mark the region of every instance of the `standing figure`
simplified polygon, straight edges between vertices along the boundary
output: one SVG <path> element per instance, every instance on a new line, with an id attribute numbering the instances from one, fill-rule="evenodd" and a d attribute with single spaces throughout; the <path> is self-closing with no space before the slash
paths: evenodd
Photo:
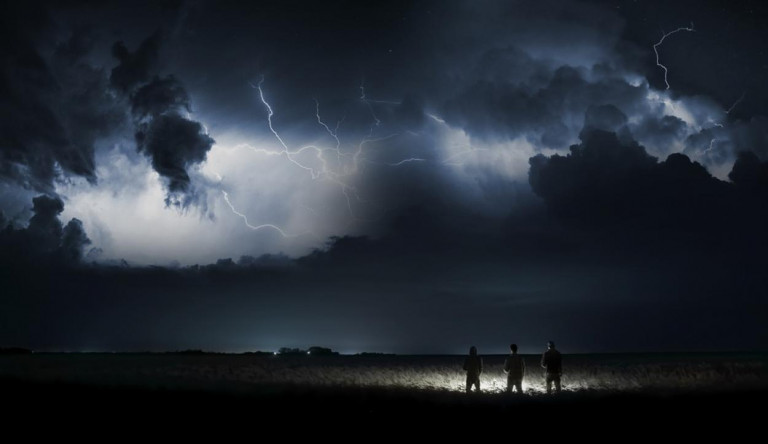
<path id="1" fill-rule="evenodd" d="M 477 355 L 477 350 L 475 346 L 472 346 L 469 351 L 469 355 L 465 360 L 463 368 L 467 373 L 466 386 L 466 392 L 469 393 L 473 384 L 476 388 L 476 392 L 480 392 L 480 375 L 483 370 L 482 358 Z"/>
<path id="2" fill-rule="evenodd" d="M 552 341 L 548 341 L 548 350 L 542 354 L 541 366 L 546 369 L 546 377 L 547 393 L 550 394 L 553 381 L 555 385 L 556 392 L 560 394 L 561 388 L 562 360 L 560 352 L 555 349 L 555 343 Z"/>
<path id="3" fill-rule="evenodd" d="M 518 393 L 523 393 L 522 388 L 522 383 L 525 371 L 525 363 L 521 356 L 517 354 L 518 348 L 517 344 L 511 344 L 510 347 L 511 354 L 506 358 L 504 366 L 504 372 L 507 373 L 507 386 L 506 390 L 508 394 L 513 391 L 513 387 L 516 387 Z"/>

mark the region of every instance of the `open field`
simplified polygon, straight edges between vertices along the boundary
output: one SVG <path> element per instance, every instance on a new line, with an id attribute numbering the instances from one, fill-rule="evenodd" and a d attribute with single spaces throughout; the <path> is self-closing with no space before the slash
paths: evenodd
<path id="1" fill-rule="evenodd" d="M 768 365 L 765 354 L 735 355 L 598 355 L 564 356 L 564 394 L 548 396 L 543 391 L 537 357 L 528 357 L 529 372 L 524 383 L 525 396 L 497 393 L 503 389 L 502 356 L 485 357 L 484 394 L 463 394 L 462 356 L 341 356 L 331 357 L 224 355 L 91 354 L 37 354 L 22 356 L 0 356 L 0 389 L 5 405 L 14 406 L 5 417 L 8 425 L 39 419 L 52 426 L 44 430 L 56 435 L 82 422 L 101 430 L 170 430 L 174 437 L 189 435 L 196 437 L 205 428 L 219 437 L 221 426 L 247 428 L 289 427 L 292 434 L 315 434 L 319 430 L 354 430 L 364 426 L 382 433 L 405 430 L 452 436 L 470 431 L 473 425 L 485 425 L 488 432 L 513 424 L 525 430 L 549 430 L 548 435 L 591 436 L 606 427 L 622 427 L 634 434 L 665 432 L 665 437 L 708 437 L 716 430 L 735 438 L 763 419 L 760 406 L 768 395 Z"/>
<path id="2" fill-rule="evenodd" d="M 231 391 L 236 392 L 271 386 L 284 386 L 326 388 L 390 388 L 447 391 L 463 391 L 464 375 L 461 369 L 463 356 L 322 356 L 194 355 L 160 354 L 33 354 L 21 356 L 0 356 L 0 378 L 10 378 L 34 382 L 72 383 L 104 386 Z M 615 355 L 565 355 L 563 387 L 568 392 L 598 392 L 615 393 L 684 391 L 707 392 L 759 389 L 768 389 L 768 354 L 701 354 L 679 355 L 655 354 L 619 354 Z M 502 392 L 507 384 L 502 369 L 504 356 L 487 356 L 481 382 L 482 391 L 494 393 Z M 524 382 L 524 392 L 534 396 L 544 392 L 543 373 L 538 364 L 539 356 L 526 356 L 527 372 Z"/>

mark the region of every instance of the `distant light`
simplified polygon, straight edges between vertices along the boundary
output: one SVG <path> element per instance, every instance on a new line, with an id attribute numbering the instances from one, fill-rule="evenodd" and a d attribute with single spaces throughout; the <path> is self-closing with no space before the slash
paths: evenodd
<path id="1" fill-rule="evenodd" d="M 273 352 L 273 355 L 278 355 L 278 352 Z"/>
<path id="2" fill-rule="evenodd" d="M 307 354 L 310 355 L 311 353 L 311 351 L 307 351 Z"/>

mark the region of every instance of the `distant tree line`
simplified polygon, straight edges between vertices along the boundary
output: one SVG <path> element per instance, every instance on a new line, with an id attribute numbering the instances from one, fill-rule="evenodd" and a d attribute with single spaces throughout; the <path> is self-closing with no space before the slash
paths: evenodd
<path id="1" fill-rule="evenodd" d="M 297 348 L 293 348 L 283 347 L 278 350 L 277 355 L 299 355 L 322 356 L 330 356 L 339 355 L 339 352 L 334 351 L 330 348 L 323 347 L 317 346 L 312 346 L 305 350 Z"/>
<path id="2" fill-rule="evenodd" d="M 33 353 L 32 350 L 27 349 L 19 347 L 0 347 L 0 355 L 18 355 L 29 354 Z"/>

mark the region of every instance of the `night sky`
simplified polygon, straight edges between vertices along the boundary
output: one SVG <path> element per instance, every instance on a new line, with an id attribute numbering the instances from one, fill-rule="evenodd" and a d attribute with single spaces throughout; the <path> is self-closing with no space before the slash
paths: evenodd
<path id="1" fill-rule="evenodd" d="M 462 353 L 475 344 L 481 353 L 504 353 L 512 341 L 525 353 L 540 352 L 551 339 L 565 352 L 768 350 L 768 119 L 768 9 L 759 1 L 435 1 L 262 1 L 1 2 L 0 31 L 0 346 L 23 346 L 37 350 L 118 351 L 195 349 L 238 351 L 321 345 L 343 352 Z"/>

